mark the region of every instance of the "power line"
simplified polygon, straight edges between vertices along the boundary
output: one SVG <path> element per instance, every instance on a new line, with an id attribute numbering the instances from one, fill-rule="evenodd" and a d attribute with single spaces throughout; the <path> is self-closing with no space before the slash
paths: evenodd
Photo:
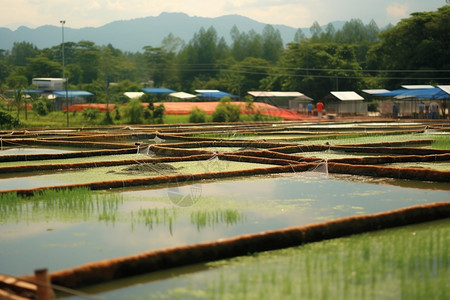
<path id="1" fill-rule="evenodd" d="M 354 72 L 383 73 L 450 73 L 450 70 L 440 70 L 436 69 L 420 70 L 406 70 L 397 69 L 385 70 L 363 69 L 352 69 L 330 68 L 317 68 L 283 67 L 263 66 L 259 66 L 242 64 L 242 65 L 238 64 L 234 65 L 230 64 L 221 64 L 220 62 L 215 64 L 211 63 L 185 64 L 173 64 L 173 66 L 186 66 L 191 67 L 200 66 L 205 67 L 210 66 L 215 68 L 219 65 L 220 66 L 235 67 L 251 68 L 272 69 L 276 68 L 277 69 L 289 70 L 306 71 L 337 71 Z"/>
<path id="2" fill-rule="evenodd" d="M 167 68 L 158 70 L 167 71 L 175 72 L 173 71 L 184 72 L 223 72 L 241 74 L 257 75 L 266 76 L 291 77 L 304 77 L 317 78 L 352 79 L 367 79 L 372 78 L 386 80 L 450 80 L 450 77 L 402 77 L 374 76 L 369 76 L 341 75 L 333 74 L 329 75 L 313 74 L 309 73 L 305 74 L 299 74 L 282 72 L 262 72 L 239 70 L 234 69 L 212 68 L 198 68 L 191 69 L 187 68 L 183 69 L 177 68 Z M 344 72 L 347 70 L 339 69 L 313 69 L 316 71 L 321 70 L 334 70 Z M 314 70 L 312 69 L 300 69 L 303 71 Z M 206 66 L 206 64 L 197 64 L 197 66 Z M 292 69 L 286 68 L 285 71 Z M 359 71 L 357 70 L 353 70 L 354 72 Z"/>

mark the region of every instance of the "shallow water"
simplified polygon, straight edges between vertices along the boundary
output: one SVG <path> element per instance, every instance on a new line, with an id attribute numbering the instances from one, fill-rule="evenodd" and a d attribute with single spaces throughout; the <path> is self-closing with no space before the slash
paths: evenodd
<path id="1" fill-rule="evenodd" d="M 28 189 L 41 187 L 58 186 L 73 184 L 80 184 L 92 182 L 132 179 L 165 175 L 184 174 L 192 174 L 250 169 L 272 167 L 273 165 L 258 164 L 210 159 L 212 160 L 163 163 L 165 165 L 172 166 L 174 170 L 165 170 L 157 167 L 144 170 L 129 171 L 130 166 L 117 166 L 67 170 L 40 171 L 31 173 L 0 174 L 0 191 L 6 191 L 20 189 Z"/>
<path id="2" fill-rule="evenodd" d="M 0 150 L 0 156 L 7 155 L 20 155 L 41 154 L 48 154 L 67 153 L 79 151 L 82 151 L 82 149 L 76 149 L 52 148 L 38 148 L 25 147 L 21 148 L 7 148 Z"/>
<path id="3" fill-rule="evenodd" d="M 62 164 L 81 163 L 90 162 L 107 161 L 130 160 L 148 159 L 150 156 L 139 154 L 121 154 L 119 155 L 92 156 L 88 157 L 72 158 L 54 159 L 33 161 L 22 161 L 4 162 L 0 162 L 0 167 L 13 166 L 33 165 L 56 164 Z"/>
<path id="4" fill-rule="evenodd" d="M 316 297 L 295 297 L 308 299 L 319 298 L 321 284 L 318 280 L 333 277 L 331 281 L 325 281 L 325 285 L 336 285 L 341 280 L 348 280 L 348 289 L 357 291 L 366 284 L 363 279 L 355 289 L 350 274 L 336 274 L 332 277 L 333 270 L 341 267 L 341 271 L 345 269 L 340 261 L 324 265 L 320 265 L 317 260 L 333 257 L 350 253 L 360 253 L 345 247 L 350 243 L 357 245 L 356 249 L 361 249 L 362 245 L 374 245 L 382 248 L 379 243 L 385 243 L 386 249 L 395 248 L 389 242 L 399 235 L 405 241 L 411 236 L 432 235 L 435 230 L 448 231 L 450 224 L 449 219 L 414 225 L 361 235 L 301 246 L 261 253 L 255 256 L 246 256 L 204 264 L 200 264 L 138 276 L 84 289 L 84 292 L 109 299 L 209 299 L 214 296 L 220 299 L 228 299 L 234 293 L 247 296 L 243 299 L 257 299 L 258 293 L 264 290 L 264 286 L 268 285 L 267 292 L 277 289 L 287 281 L 296 285 L 297 289 L 293 288 L 283 293 L 277 292 L 271 294 L 283 294 L 291 299 L 292 294 L 307 294 L 307 288 L 314 290 Z M 392 274 L 390 278 L 373 276 L 371 284 L 377 284 L 380 289 L 372 289 L 363 296 L 359 293 L 358 299 L 375 298 L 400 298 L 400 279 Z M 427 296 L 438 294 L 438 287 L 428 287 Z M 385 268 L 394 273 L 395 269 L 395 264 L 389 262 Z M 370 261 L 365 274 L 358 275 L 358 279 L 365 276 L 371 272 Z M 315 285 L 310 283 L 307 276 L 311 276 L 318 283 Z M 437 266 L 433 265 L 433 279 L 436 280 Z M 440 265 L 441 275 L 445 270 L 445 261 Z M 374 261 L 377 257 L 377 251 L 372 251 L 371 256 Z M 248 289 L 239 288 L 239 284 L 248 285 Z M 333 298 L 342 299 L 342 293 L 338 293 L 338 297 Z M 357 269 L 351 265 L 349 269 Z M 348 300 L 356 298 L 348 296 Z M 409 285 L 404 287 L 410 289 Z M 69 299 L 80 299 L 73 297 Z M 433 288 L 433 292 L 428 289 Z M 288 278 L 283 277 L 287 274 Z"/>
<path id="5" fill-rule="evenodd" d="M 15 275 L 28 274 L 39 268 L 48 268 L 50 272 L 104 259 L 130 255 L 151 250 L 213 240 L 245 234 L 308 224 L 348 216 L 386 211 L 418 204 L 450 200 L 450 190 L 421 189 L 359 181 L 358 176 L 351 182 L 348 176 L 342 178 L 315 173 L 278 176 L 245 178 L 238 180 L 227 180 L 200 182 L 193 185 L 178 185 L 155 189 L 113 191 L 114 195 L 119 196 L 120 201 L 106 202 L 91 201 L 78 207 L 73 203 L 61 204 L 57 202 L 28 200 L 23 203 L 5 204 L 1 207 L 0 221 L 0 268 L 3 273 Z"/>

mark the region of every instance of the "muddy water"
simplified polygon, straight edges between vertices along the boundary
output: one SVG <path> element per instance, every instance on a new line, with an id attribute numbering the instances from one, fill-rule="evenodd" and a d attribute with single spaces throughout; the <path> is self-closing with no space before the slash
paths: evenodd
<path id="1" fill-rule="evenodd" d="M 83 151 L 78 148 L 76 149 L 69 148 L 65 149 L 60 147 L 56 148 L 35 148 L 26 147 L 22 148 L 7 148 L 0 150 L 0 156 L 7 155 L 20 155 L 41 154 L 49 154 L 66 153 L 79 151 Z"/>
<path id="2" fill-rule="evenodd" d="M 19 203 L 15 202 L 1 206 L 0 223 L 0 269 L 7 274 L 17 275 L 32 273 L 34 269 L 45 267 L 52 271 L 78 266 L 84 263 L 134 254 L 150 250 L 214 240 L 244 234 L 301 225 L 348 216 L 386 211 L 417 204 L 450 200 L 450 188 L 447 184 L 438 189 L 402 187 L 350 176 L 337 177 L 314 173 L 281 176 L 257 177 L 235 180 L 211 181 L 184 186 L 180 185 L 154 189 L 115 191 L 109 194 L 101 193 L 95 197 L 115 195 L 115 199 L 106 201 L 95 198 L 82 204 L 77 200 L 65 203 L 54 200 L 27 200 Z"/>
<path id="3" fill-rule="evenodd" d="M 58 186 L 72 184 L 80 184 L 92 182 L 133 179 L 137 178 L 179 174 L 194 174 L 212 172 L 243 170 L 247 169 L 271 167 L 271 165 L 246 163 L 242 162 L 224 161 L 216 159 L 205 161 L 181 162 L 172 163 L 153 164 L 140 164 L 134 166 L 141 166 L 144 168 L 134 168 L 131 166 L 123 166 L 101 167 L 84 169 L 62 170 L 46 171 L 27 173 L 0 174 L 0 191 L 6 191 L 20 189 L 28 189 L 41 187 Z M 170 166 L 170 169 L 158 167 L 158 165 Z"/>

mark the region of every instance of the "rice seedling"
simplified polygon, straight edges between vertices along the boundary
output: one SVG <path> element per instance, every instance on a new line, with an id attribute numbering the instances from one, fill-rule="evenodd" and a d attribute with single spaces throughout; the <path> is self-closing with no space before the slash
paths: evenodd
<path id="1" fill-rule="evenodd" d="M 439 136 L 434 140 L 432 144 L 432 148 L 439 149 L 450 150 L 450 135 L 442 135 L 444 136 Z"/>
<path id="2" fill-rule="evenodd" d="M 228 226 L 230 226 L 238 223 L 245 219 L 245 215 L 238 210 L 234 209 L 219 209 L 221 208 L 211 211 L 203 210 L 199 210 L 191 212 L 190 219 L 192 224 L 196 225 L 197 230 L 199 231 L 203 228 L 208 227 L 214 228 L 217 224 L 225 224 Z"/>
<path id="3" fill-rule="evenodd" d="M 241 133 L 229 131 L 228 132 L 224 132 L 206 133 L 196 134 L 192 134 L 193 137 L 208 138 L 226 139 L 237 138 L 253 137 L 257 137 L 258 135 L 259 134 L 247 133 Z"/>
<path id="4" fill-rule="evenodd" d="M 171 235 L 172 235 L 173 226 L 173 222 L 177 219 L 178 212 L 178 208 L 174 207 L 169 208 L 156 208 L 146 209 L 140 208 L 137 212 L 137 214 L 131 213 L 131 221 L 133 225 L 138 224 L 143 224 L 151 230 L 156 225 L 164 225 L 169 226 L 169 230 Z"/>
<path id="5" fill-rule="evenodd" d="M 204 295 L 196 294 L 196 299 L 384 299 L 448 299 L 450 295 L 448 287 L 448 279 L 450 275 L 450 222 L 445 221 L 413 226 L 376 233 L 371 233 L 310 244 L 298 247 L 262 253 L 208 264 L 211 269 L 204 272 L 202 276 L 189 284 L 190 289 L 176 290 L 178 298 L 192 299 L 192 289 L 204 290 Z M 174 290 L 167 292 L 173 295 Z"/>
<path id="6" fill-rule="evenodd" d="M 101 220 L 109 221 L 114 219 L 119 207 L 123 200 L 120 194 L 103 194 L 95 193 L 86 188 L 79 188 L 75 189 L 44 190 L 36 193 L 31 197 L 27 197 L 21 196 L 16 193 L 6 193 L 0 195 L 0 222 L 9 222 L 13 220 L 17 222 L 37 221 L 42 220 L 85 221 L 97 216 Z"/>

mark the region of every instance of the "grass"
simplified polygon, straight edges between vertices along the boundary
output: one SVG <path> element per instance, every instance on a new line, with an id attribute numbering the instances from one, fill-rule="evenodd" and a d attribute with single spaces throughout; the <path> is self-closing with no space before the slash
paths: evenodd
<path id="1" fill-rule="evenodd" d="M 446 220 L 435 225 L 417 225 L 375 233 L 371 233 L 310 244 L 294 248 L 256 254 L 208 264 L 210 270 L 196 275 L 196 279 L 183 286 L 157 294 L 158 298 L 183 299 L 448 299 L 450 295 L 448 287 L 448 279 L 450 275 L 450 222 Z"/>
<path id="2" fill-rule="evenodd" d="M 115 220 L 119 207 L 123 200 L 120 194 L 105 194 L 95 193 L 86 188 L 69 189 L 46 190 L 37 193 L 31 197 L 27 197 L 21 196 L 16 193 L 6 193 L 0 195 L 0 223 L 26 221 L 53 220 L 73 221 L 88 220 L 94 217 L 107 222 Z"/>
<path id="3" fill-rule="evenodd" d="M 230 131 L 228 132 L 208 133 L 196 134 L 192 134 L 192 136 L 197 137 L 204 138 L 208 138 L 227 139 L 236 138 L 251 137 L 255 137 L 259 136 L 257 134 L 247 133 L 239 133 Z"/>
<path id="4" fill-rule="evenodd" d="M 20 114 L 20 128 L 62 128 L 67 127 L 67 117 L 66 113 L 59 111 L 51 112 L 45 116 L 41 116 L 32 110 L 27 111 L 27 117 L 25 117 L 25 112 L 23 109 Z M 88 127 L 101 125 L 103 119 L 105 114 L 104 113 L 100 114 L 97 119 L 91 121 L 83 118 L 82 113 L 76 112 L 69 112 L 69 127 Z M 165 124 L 189 123 L 189 115 L 165 115 L 163 120 Z M 254 121 L 254 115 L 241 115 L 241 121 Z M 263 116 L 263 121 L 277 121 L 281 120 L 280 118 L 267 116 Z M 120 121 L 115 123 L 115 125 L 124 125 L 126 120 L 123 117 Z M 7 111 L 15 117 L 17 115 L 17 111 Z M 212 122 L 212 117 L 208 114 L 206 122 Z"/>
<path id="5" fill-rule="evenodd" d="M 196 225 L 198 232 L 203 228 L 207 227 L 214 228 L 218 224 L 226 224 L 227 226 L 231 226 L 240 222 L 245 218 L 244 214 L 240 211 L 235 209 L 221 209 L 220 208 L 213 210 L 196 210 L 191 213 L 191 224 Z"/>
<path id="6" fill-rule="evenodd" d="M 450 135 L 442 135 L 444 136 L 439 136 L 436 138 L 432 144 L 432 148 L 437 149 L 439 149 L 450 150 Z"/>
<path id="7" fill-rule="evenodd" d="M 201 205 L 185 207 L 170 206 L 168 198 L 152 199 L 162 203 L 167 202 L 168 206 L 160 208 L 141 208 L 128 214 L 121 211 L 121 205 L 126 201 L 121 193 L 98 193 L 85 188 L 46 190 L 37 193 L 31 197 L 20 196 L 15 192 L 0 194 L 0 224 L 18 222 L 42 221 L 49 220 L 55 221 L 74 222 L 93 220 L 114 224 L 118 222 L 130 222 L 132 230 L 138 225 L 143 225 L 151 230 L 157 225 L 167 225 L 172 236 L 173 225 L 179 217 L 190 218 L 190 223 L 196 227 L 198 231 L 208 227 L 213 228 L 218 225 L 224 224 L 227 226 L 231 226 L 245 219 L 244 213 L 237 209 L 218 207 L 217 199 L 202 199 Z"/>

